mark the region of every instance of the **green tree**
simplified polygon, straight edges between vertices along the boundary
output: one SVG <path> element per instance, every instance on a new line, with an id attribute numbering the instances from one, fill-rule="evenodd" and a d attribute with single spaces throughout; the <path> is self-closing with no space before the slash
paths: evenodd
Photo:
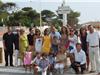
<path id="1" fill-rule="evenodd" d="M 3 3 L 1 6 L 2 11 L 3 10 L 10 11 L 13 9 L 15 9 L 16 5 L 15 3 L 11 2 L 6 2 L 8 3 Z"/>
<path id="2" fill-rule="evenodd" d="M 60 28 L 62 25 L 62 21 L 57 18 L 56 18 L 52 20 L 52 25 L 56 25 L 55 26 L 59 31 L 60 29 Z"/>
<path id="3" fill-rule="evenodd" d="M 32 7 L 25 7 L 21 9 L 24 11 L 29 11 L 33 10 Z"/>
<path id="4" fill-rule="evenodd" d="M 47 22 L 47 18 L 51 18 L 55 16 L 56 16 L 55 13 L 49 10 L 44 10 L 42 11 L 41 12 L 41 13 L 43 21 Z"/>
<path id="5" fill-rule="evenodd" d="M 79 19 L 78 18 L 80 15 L 80 13 L 78 12 L 71 11 L 69 15 L 68 13 L 68 19 L 67 17 L 68 23 L 68 25 L 72 26 L 70 27 L 75 27 L 75 25 L 78 25 Z"/>

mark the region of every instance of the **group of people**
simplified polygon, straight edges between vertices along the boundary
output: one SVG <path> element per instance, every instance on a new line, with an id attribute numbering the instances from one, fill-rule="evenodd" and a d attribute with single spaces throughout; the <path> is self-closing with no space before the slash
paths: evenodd
<path id="1" fill-rule="evenodd" d="M 5 66 L 9 66 L 8 59 L 9 56 L 10 58 L 10 66 L 13 66 L 13 54 L 15 51 L 15 66 L 18 66 L 18 59 L 22 60 L 20 65 L 24 65 L 25 69 L 27 70 L 28 66 L 29 67 L 31 71 L 31 66 L 33 66 L 34 74 L 37 74 L 40 70 L 42 73 L 42 75 L 46 75 L 49 71 L 51 75 L 52 73 L 55 69 L 57 73 L 62 75 L 64 72 L 64 70 L 67 66 L 67 62 L 68 62 L 67 58 L 70 58 L 71 65 L 69 66 L 74 69 L 75 73 L 77 74 L 81 73 L 82 75 L 85 71 L 90 69 L 90 72 L 96 72 L 94 71 L 100 72 L 99 67 L 100 63 L 99 56 L 100 56 L 99 49 L 99 43 L 100 37 L 99 33 L 95 31 L 92 25 L 90 25 L 86 28 L 87 27 L 83 27 L 78 31 L 77 31 L 73 28 L 72 27 L 62 26 L 60 32 L 59 30 L 59 33 L 53 24 L 50 28 L 46 28 L 43 33 L 38 29 L 33 27 L 29 28 L 29 34 L 26 33 L 24 29 L 16 29 L 16 31 L 12 31 L 10 26 L 9 28 L 8 26 L 8 30 L 3 36 L 3 41 L 5 56 Z M 88 66 L 91 65 L 91 67 Z"/>

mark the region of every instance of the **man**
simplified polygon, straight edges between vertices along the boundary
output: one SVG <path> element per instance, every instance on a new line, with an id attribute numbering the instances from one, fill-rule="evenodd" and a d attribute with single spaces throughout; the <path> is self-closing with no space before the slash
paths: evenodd
<path id="1" fill-rule="evenodd" d="M 10 66 L 13 66 L 13 46 L 14 40 L 14 36 L 12 32 L 11 27 L 8 27 L 8 32 L 6 32 L 3 36 L 3 43 L 5 55 L 5 66 L 8 66 L 8 55 L 10 58 L 9 62 L 10 60 Z"/>
<path id="2" fill-rule="evenodd" d="M 55 26 L 52 25 L 50 29 L 51 31 L 50 35 L 52 39 L 55 35 L 57 38 L 58 39 L 62 38 L 61 37 L 60 33 L 57 31 L 56 30 Z"/>
<path id="3" fill-rule="evenodd" d="M 19 53 L 19 33 L 20 29 L 19 28 L 15 28 L 17 29 L 13 32 L 14 36 L 14 40 L 15 52 L 15 66 L 18 66 L 18 59 L 19 55 L 18 57 Z"/>
<path id="4" fill-rule="evenodd" d="M 82 50 L 81 45 L 82 44 L 78 43 L 76 44 L 76 48 L 73 52 L 74 56 L 74 61 L 71 65 L 71 67 L 75 70 L 76 74 L 79 74 L 80 72 L 79 67 L 81 70 L 81 74 L 83 74 L 86 69 L 86 56 L 84 51 Z"/>
<path id="5" fill-rule="evenodd" d="M 31 28 L 29 30 L 30 33 L 27 35 L 28 39 L 29 48 L 32 50 L 34 47 L 34 30 L 35 29 Z"/>
<path id="6" fill-rule="evenodd" d="M 100 37 L 98 33 L 99 32 L 94 31 L 94 29 L 92 25 L 90 25 L 88 26 L 89 30 L 89 34 L 87 36 L 87 48 L 89 51 L 88 50 L 89 54 L 89 58 L 91 63 L 91 71 L 90 72 L 92 73 L 96 71 L 99 72 L 100 65 L 99 58 L 100 58 L 99 55 L 99 41 Z"/>
<path id="7" fill-rule="evenodd" d="M 51 36 L 51 49 L 55 55 L 56 55 L 56 54 L 58 51 L 58 45 L 60 41 L 61 36 L 59 32 L 57 31 L 56 30 L 55 26 L 52 25 L 50 29 L 51 29 L 50 38 Z"/>

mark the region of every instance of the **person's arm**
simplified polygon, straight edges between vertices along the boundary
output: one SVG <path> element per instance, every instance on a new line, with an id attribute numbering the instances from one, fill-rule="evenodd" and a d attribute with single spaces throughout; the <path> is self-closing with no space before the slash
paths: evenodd
<path id="1" fill-rule="evenodd" d="M 3 36 L 3 45 L 5 51 L 6 49 L 5 40 L 6 38 L 5 33 Z"/>
<path id="2" fill-rule="evenodd" d="M 6 50 L 5 41 L 6 40 L 3 40 L 3 44 L 4 50 Z"/>
<path id="3" fill-rule="evenodd" d="M 42 37 L 42 46 L 44 42 L 44 37 Z"/>
<path id="4" fill-rule="evenodd" d="M 86 51 L 88 55 L 89 53 L 89 39 L 88 34 L 86 38 L 87 46 L 87 51 Z"/>
<path id="5" fill-rule="evenodd" d="M 75 43 L 75 44 L 79 42 L 80 42 L 80 38 L 78 36 L 74 35 L 75 39 L 74 37 Z"/>
<path id="6" fill-rule="evenodd" d="M 82 54 L 83 59 L 82 57 L 82 60 L 80 64 L 82 65 L 86 63 L 86 55 L 84 51 Z"/>
<path id="7" fill-rule="evenodd" d="M 36 57 L 32 60 L 31 64 L 34 64 L 35 60 L 36 62 L 37 57 Z"/>
<path id="8" fill-rule="evenodd" d="M 28 45 L 30 40 L 29 37 L 30 35 L 28 33 L 27 37 L 28 43 Z"/>
<path id="9" fill-rule="evenodd" d="M 59 40 L 61 38 L 61 34 L 59 32 Z"/>

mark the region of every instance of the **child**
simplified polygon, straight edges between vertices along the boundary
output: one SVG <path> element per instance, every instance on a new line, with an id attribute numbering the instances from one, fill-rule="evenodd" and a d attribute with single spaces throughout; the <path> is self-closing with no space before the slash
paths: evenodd
<path id="1" fill-rule="evenodd" d="M 42 59 L 41 59 L 39 64 L 40 70 L 42 73 L 42 75 L 47 75 L 47 70 L 49 66 L 49 62 L 46 58 L 46 56 L 43 52 L 42 57 Z"/>
<path id="2" fill-rule="evenodd" d="M 41 35 L 41 31 L 38 29 L 36 29 L 34 40 L 35 44 L 35 51 L 39 53 L 43 52 L 42 51 L 42 47 L 43 39 Z"/>
<path id="3" fill-rule="evenodd" d="M 58 52 L 56 58 L 56 62 L 55 66 L 54 66 L 57 71 L 58 74 L 58 72 L 62 75 L 64 71 L 65 70 L 63 70 L 65 66 L 65 62 L 66 58 L 65 51 L 64 52 L 63 47 L 61 47 L 61 48 Z M 65 49 L 66 49 L 66 48 L 65 47 Z"/>
<path id="4" fill-rule="evenodd" d="M 31 63 L 33 64 L 34 75 L 37 75 L 39 70 L 39 65 L 40 61 L 42 58 L 40 53 L 36 53 L 36 57 L 34 59 Z"/>
<path id="5" fill-rule="evenodd" d="M 54 54 L 51 52 L 50 52 L 47 58 L 49 61 L 50 66 L 48 68 L 48 72 L 50 75 L 54 75 L 52 74 L 54 70 L 55 58 Z"/>
<path id="6" fill-rule="evenodd" d="M 52 39 L 52 50 L 55 55 L 56 55 L 57 51 L 58 53 L 58 48 L 59 40 L 55 35 Z"/>
<path id="7" fill-rule="evenodd" d="M 30 72 L 31 70 L 31 64 L 32 58 L 32 54 L 31 50 L 29 50 L 25 52 L 24 57 L 24 64 L 26 72 L 28 67 L 29 69 L 30 67 Z"/>

